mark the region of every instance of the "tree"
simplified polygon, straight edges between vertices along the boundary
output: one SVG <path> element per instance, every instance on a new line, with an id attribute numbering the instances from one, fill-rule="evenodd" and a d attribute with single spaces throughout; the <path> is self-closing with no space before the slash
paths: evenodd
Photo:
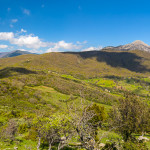
<path id="1" fill-rule="evenodd" d="M 33 125 L 35 128 L 38 138 L 37 150 L 40 150 L 41 140 L 44 136 L 45 131 L 44 127 L 48 120 L 48 118 L 41 116 L 39 116 L 33 119 Z"/>
<path id="2" fill-rule="evenodd" d="M 7 128 L 2 129 L 1 136 L 5 138 L 6 139 L 10 139 L 8 140 L 13 141 L 15 139 L 15 135 L 17 131 L 17 124 L 15 120 L 16 119 L 10 119 L 6 127 Z"/>
<path id="3" fill-rule="evenodd" d="M 137 132 L 142 132 L 146 130 L 146 129 L 149 125 L 149 115 L 150 117 L 149 109 L 146 103 L 139 99 L 138 98 L 138 97 L 134 95 L 132 96 L 127 96 L 123 99 L 120 100 L 119 105 L 115 106 L 112 111 L 111 116 L 112 121 L 112 125 L 123 137 L 124 141 L 127 141 L 132 135 L 132 133 Z"/>
<path id="4" fill-rule="evenodd" d="M 68 140 L 69 136 L 71 132 L 71 126 L 69 120 L 69 118 L 67 118 L 67 115 L 60 114 L 56 114 L 49 117 L 38 117 L 33 120 L 33 123 L 36 129 L 38 137 L 38 141 L 37 150 L 39 150 L 41 144 L 41 140 L 47 141 L 49 145 L 49 150 L 51 150 L 52 144 L 56 143 L 60 143 L 58 145 L 58 149 L 60 149 L 64 147 L 67 143 L 64 141 Z"/>
<path id="5" fill-rule="evenodd" d="M 104 107 L 102 106 L 96 105 L 98 104 L 94 104 L 90 106 L 87 108 L 87 111 L 91 112 L 95 114 L 91 120 L 90 121 L 93 125 L 95 127 L 102 127 L 102 123 L 106 120 L 107 116 L 107 112 L 106 112 Z"/>
<path id="6" fill-rule="evenodd" d="M 72 125 L 75 133 L 76 133 L 79 138 L 79 140 L 81 143 L 83 148 L 90 149 L 91 147 L 91 143 L 89 146 L 88 142 L 92 139 L 95 139 L 92 136 L 93 132 L 94 134 L 94 129 L 92 127 L 92 123 L 90 123 L 90 121 L 94 116 L 95 114 L 90 112 L 89 110 L 88 112 L 86 107 L 81 113 L 76 111 L 74 112 L 70 112 L 71 118 L 72 116 L 71 123 Z M 92 146 L 93 148 L 93 145 Z"/>
<path id="7" fill-rule="evenodd" d="M 71 132 L 71 125 L 69 121 L 68 122 L 69 117 L 68 119 L 67 115 L 60 114 L 56 114 L 56 115 L 51 116 L 48 121 L 45 125 L 44 127 L 45 131 L 44 135 L 49 144 L 49 150 L 51 150 L 51 148 L 52 144 L 56 142 L 59 143 L 58 146 L 58 150 L 62 148 L 66 145 L 67 145 L 67 142 L 66 142 L 70 136 Z"/>
<path id="8" fill-rule="evenodd" d="M 107 114 L 105 112 L 104 108 L 99 106 L 96 104 L 90 104 L 88 105 L 84 103 L 83 99 L 81 99 L 81 105 L 79 106 L 72 105 L 68 106 L 69 110 L 68 112 L 72 119 L 70 120 L 73 128 L 74 130 L 74 134 L 78 134 L 77 135 L 79 138 L 80 143 L 81 141 L 81 146 L 89 150 L 94 149 L 96 146 L 97 148 L 97 143 L 96 139 L 97 135 L 97 130 L 98 128 L 106 118 Z"/>

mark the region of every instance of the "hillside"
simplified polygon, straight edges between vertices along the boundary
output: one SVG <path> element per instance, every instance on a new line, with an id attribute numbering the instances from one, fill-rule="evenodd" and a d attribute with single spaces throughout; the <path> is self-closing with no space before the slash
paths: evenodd
<path id="1" fill-rule="evenodd" d="M 142 51 L 134 50 L 136 51 L 128 51 L 124 52 L 120 51 L 110 51 L 106 50 L 108 51 L 97 51 L 74 53 L 76 52 L 70 53 L 72 52 L 66 53 L 50 53 L 38 55 L 26 55 L 10 58 L 0 59 L 1 69 L 7 67 L 21 67 L 26 68 L 32 70 L 37 70 L 46 72 L 50 71 L 54 71 L 60 73 L 70 74 L 77 77 L 89 78 L 93 77 L 109 75 L 120 76 L 144 76 L 149 75 L 150 63 L 150 53 Z"/>
<path id="2" fill-rule="evenodd" d="M 0 112 L 1 116 L 0 121 L 0 138 L 2 139 L 0 143 L 2 149 L 9 148 L 16 146 L 20 149 L 24 149 L 28 147 L 30 149 L 36 149 L 38 134 L 37 130 L 39 126 L 35 125 L 35 120 L 39 117 L 45 119 L 52 115 L 61 116 L 65 115 L 66 117 L 69 113 L 79 112 L 76 114 L 79 119 L 84 107 L 85 108 L 90 106 L 99 108 L 103 117 L 101 127 L 97 130 L 98 136 L 97 138 L 101 138 L 101 133 L 105 133 L 108 135 L 102 138 L 101 142 L 105 143 L 113 137 L 115 142 L 119 139 L 122 140 L 122 136 L 118 132 L 114 131 L 109 132 L 108 128 L 111 128 L 109 124 L 109 114 L 113 107 L 118 105 L 119 101 L 127 96 L 132 97 L 146 103 L 150 106 L 150 53 L 148 52 L 136 50 L 123 52 L 119 51 L 103 50 L 105 51 L 78 52 L 54 53 L 49 53 L 38 55 L 30 54 L 7 58 L 0 58 Z M 69 145 L 76 145 L 80 141 L 74 132 L 70 140 L 69 138 Z M 48 149 L 47 142 L 42 142 L 41 149 Z M 57 144 L 53 145 L 53 149 L 56 148 Z M 142 134 L 138 130 L 137 135 Z M 150 137 L 148 133 L 146 137 Z M 150 145 L 148 141 L 146 145 Z M 74 106 L 76 109 L 72 110 Z"/>

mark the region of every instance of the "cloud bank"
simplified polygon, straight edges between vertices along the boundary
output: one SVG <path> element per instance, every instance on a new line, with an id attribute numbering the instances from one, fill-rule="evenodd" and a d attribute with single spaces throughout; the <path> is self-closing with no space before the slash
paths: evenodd
<path id="1" fill-rule="evenodd" d="M 0 32 L 0 39 L 1 41 L 5 41 L 9 42 L 10 45 L 14 45 L 18 47 L 20 49 L 28 48 L 35 52 L 35 51 L 38 52 L 38 50 L 41 54 L 42 50 L 40 49 L 44 48 L 46 52 L 55 52 L 66 51 L 81 50 L 82 46 L 87 43 L 87 41 L 81 42 L 72 43 L 68 43 L 63 40 L 59 41 L 55 43 L 56 42 L 46 42 L 40 39 L 39 37 L 32 34 L 27 34 L 27 31 L 23 29 L 20 29 L 22 30 L 16 33 L 10 32 Z M 3 46 L 4 48 L 4 45 Z"/>
<path id="2" fill-rule="evenodd" d="M 102 46 L 97 46 L 99 47 L 91 47 L 81 50 L 84 51 L 97 51 L 102 49 Z"/>
<path id="3" fill-rule="evenodd" d="M 8 48 L 8 45 L 0 45 L 0 49 L 3 49 Z"/>
<path id="4" fill-rule="evenodd" d="M 54 43 L 54 47 L 48 49 L 47 52 L 57 52 L 61 50 L 77 50 L 81 48 L 81 46 L 79 45 L 75 45 L 72 43 L 67 43 L 64 41 L 59 41 L 58 43 Z"/>
<path id="5" fill-rule="evenodd" d="M 23 35 L 17 36 L 12 32 L 0 32 L 0 40 L 9 41 L 10 43 L 21 47 L 22 46 L 26 47 L 27 48 L 39 49 L 39 48 L 43 47 L 47 47 L 52 44 L 50 43 L 42 42 L 39 38 L 38 36 L 34 36 L 31 34 L 27 35 Z M 25 32 L 26 31 L 22 29 L 21 32 Z"/>

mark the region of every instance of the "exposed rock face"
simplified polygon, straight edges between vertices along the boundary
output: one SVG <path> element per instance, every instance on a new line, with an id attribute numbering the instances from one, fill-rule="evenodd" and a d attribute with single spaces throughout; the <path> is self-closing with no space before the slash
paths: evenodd
<path id="1" fill-rule="evenodd" d="M 137 40 L 129 44 L 119 46 L 115 47 L 111 46 L 103 48 L 103 50 L 117 50 L 124 51 L 135 50 L 139 50 L 146 51 L 150 52 L 150 46 L 139 40 Z"/>

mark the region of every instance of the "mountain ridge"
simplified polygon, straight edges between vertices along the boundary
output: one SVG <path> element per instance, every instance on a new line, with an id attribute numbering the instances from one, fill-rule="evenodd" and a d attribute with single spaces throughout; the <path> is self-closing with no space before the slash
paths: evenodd
<path id="1" fill-rule="evenodd" d="M 39 55 L 23 55 L 15 57 L 0 59 L 0 69 L 2 69 L 8 67 L 21 67 L 25 66 L 24 67 L 30 70 L 36 71 L 37 70 L 47 72 L 56 72 L 62 74 L 70 74 L 77 77 L 89 78 L 99 76 L 105 75 L 124 76 L 129 76 L 134 73 L 134 76 L 139 75 L 150 75 L 150 53 L 145 51 L 142 51 L 136 50 L 134 51 L 99 51 L 77 52 L 71 52 L 51 53 L 47 53 Z"/>
<path id="2" fill-rule="evenodd" d="M 113 46 L 108 46 L 103 48 L 102 50 L 112 50 L 123 51 L 138 50 L 150 52 L 150 46 L 142 41 L 138 40 L 137 40 L 133 42 L 125 45 L 115 46 L 117 47 Z"/>
<path id="3" fill-rule="evenodd" d="M 13 50 L 15 51 L 7 52 L 1 52 L 0 54 L 0 58 L 14 57 L 16 56 L 28 54 L 33 54 L 27 51 L 17 50 Z"/>

